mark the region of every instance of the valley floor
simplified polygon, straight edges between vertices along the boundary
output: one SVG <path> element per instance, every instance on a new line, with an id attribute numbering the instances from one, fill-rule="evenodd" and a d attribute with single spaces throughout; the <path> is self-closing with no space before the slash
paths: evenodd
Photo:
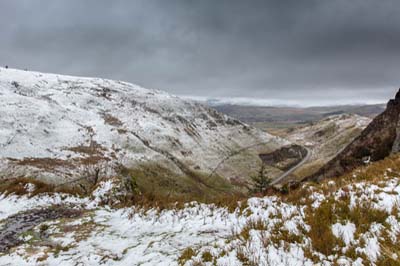
<path id="1" fill-rule="evenodd" d="M 113 188 L 112 180 L 104 182 L 88 197 L 80 198 L 63 194 L 42 194 L 33 196 L 1 195 L 0 200 L 0 265 L 188 265 L 218 265 L 222 266 L 255 265 L 399 265 L 400 253 L 398 248 L 400 239 L 400 158 L 392 157 L 385 160 L 360 169 L 341 179 L 320 184 L 308 184 L 289 195 L 273 195 L 260 198 L 254 197 L 240 203 L 234 211 L 211 204 L 188 203 L 182 208 L 162 210 L 129 207 L 116 209 L 103 204 L 104 198 Z M 54 213 L 58 217 L 47 220 L 35 220 L 35 213 Z M 28 185 L 27 191 L 34 189 Z M 17 225 L 9 221 L 18 221 Z"/>

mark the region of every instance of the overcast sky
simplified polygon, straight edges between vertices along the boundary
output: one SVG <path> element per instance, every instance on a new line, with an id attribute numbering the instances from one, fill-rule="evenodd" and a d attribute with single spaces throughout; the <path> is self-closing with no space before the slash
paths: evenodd
<path id="1" fill-rule="evenodd" d="M 123 1 L 91 0 L 1 0 L 0 5 L 0 64 L 40 71 L 85 76 L 95 76 L 129 81 L 146 87 L 165 90 L 174 94 L 207 98 L 232 98 L 282 104 L 318 105 L 339 103 L 384 102 L 395 94 L 400 85 L 400 0 L 300 0 L 288 1 L 180 0 L 129 0 Z"/>

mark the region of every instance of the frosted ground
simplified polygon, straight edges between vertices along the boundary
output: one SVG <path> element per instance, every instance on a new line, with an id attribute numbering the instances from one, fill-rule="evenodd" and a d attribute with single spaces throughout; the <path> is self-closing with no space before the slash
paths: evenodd
<path id="1" fill-rule="evenodd" d="M 358 265 L 373 264 L 386 252 L 395 259 L 398 255 L 395 250 L 392 254 L 386 246 L 387 238 L 396 244 L 400 235 L 400 217 L 399 213 L 400 191 L 399 178 L 389 168 L 380 182 L 359 182 L 341 187 L 330 181 L 321 188 L 308 185 L 309 197 L 296 203 L 289 203 L 276 196 L 260 198 L 251 198 L 244 202 L 232 213 L 228 209 L 194 202 L 186 204 L 184 208 L 159 211 L 153 209 L 143 210 L 133 207 L 116 209 L 100 203 L 114 187 L 112 181 L 103 182 L 88 198 L 78 198 L 61 194 L 29 196 L 4 195 L 0 197 L 0 217 L 3 226 L 8 217 L 26 210 L 47 207 L 60 204 L 83 210 L 81 217 L 47 221 L 20 235 L 23 243 L 0 255 L 0 265 L 180 265 L 244 265 L 245 258 L 251 258 L 250 265 L 314 265 L 315 259 L 322 265 Z M 364 232 L 358 231 L 355 224 L 347 220 L 338 221 L 331 225 L 332 234 L 341 240 L 341 244 L 328 256 L 314 250 L 309 234 L 310 226 L 307 221 L 307 208 L 316 210 L 330 198 L 340 202 L 344 196 L 348 198 L 349 208 L 355 208 L 367 201 L 371 203 L 371 208 L 385 212 L 385 221 L 381 223 L 373 222 Z M 350 249 L 355 249 L 356 257 L 346 257 Z M 189 249 L 191 254 L 187 257 L 182 257 Z M 286 238 L 282 236 L 282 232 L 287 232 Z M 261 222 L 262 226 L 256 224 Z"/>

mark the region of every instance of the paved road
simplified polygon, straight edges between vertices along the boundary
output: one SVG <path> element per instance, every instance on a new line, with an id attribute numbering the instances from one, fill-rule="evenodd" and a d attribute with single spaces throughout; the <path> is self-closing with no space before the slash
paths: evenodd
<path id="1" fill-rule="evenodd" d="M 301 161 L 296 165 L 289 169 L 289 170 L 282 174 L 278 177 L 274 179 L 271 183 L 271 185 L 275 185 L 279 183 L 285 178 L 292 173 L 297 169 L 303 165 L 304 163 L 308 161 L 311 155 L 311 151 L 308 148 L 304 147 L 307 151 L 307 153 L 305 157 L 304 157 L 302 161 Z"/>

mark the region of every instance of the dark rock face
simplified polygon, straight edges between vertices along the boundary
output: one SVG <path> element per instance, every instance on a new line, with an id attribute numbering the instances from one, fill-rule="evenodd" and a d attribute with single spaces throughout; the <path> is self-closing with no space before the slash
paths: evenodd
<path id="1" fill-rule="evenodd" d="M 392 153 L 400 151 L 400 88 L 394 99 L 389 100 L 385 111 L 376 117 L 360 135 L 333 159 L 329 162 L 316 173 L 306 178 L 306 180 L 320 181 L 325 178 L 337 177 L 361 165 L 363 165 L 365 160 L 376 161 L 383 159 Z"/>
<path id="2" fill-rule="evenodd" d="M 274 167 L 284 171 L 288 170 L 300 162 L 303 158 L 307 156 L 307 150 L 303 147 L 299 145 L 293 144 L 292 145 L 283 147 L 274 151 L 270 153 L 259 154 L 260 159 L 266 164 Z"/>

